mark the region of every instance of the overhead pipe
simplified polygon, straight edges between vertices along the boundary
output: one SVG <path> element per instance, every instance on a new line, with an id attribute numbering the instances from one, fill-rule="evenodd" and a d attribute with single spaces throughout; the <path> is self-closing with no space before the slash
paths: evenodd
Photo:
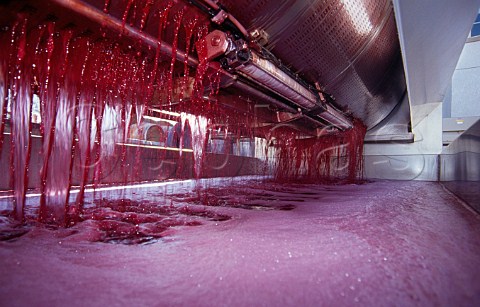
<path id="1" fill-rule="evenodd" d="M 261 91 L 238 79 L 236 79 L 231 86 L 246 93 L 256 97 L 259 99 L 277 107 L 281 110 L 287 112 L 294 114 L 300 114 L 302 118 L 315 125 L 320 126 L 326 126 L 325 122 L 331 123 L 332 122 L 336 122 L 335 126 L 342 130 L 347 130 L 353 127 L 349 121 L 344 119 L 345 117 L 338 111 L 329 105 L 326 106 L 327 110 L 319 115 L 313 116 L 306 114 L 302 113 L 300 109 L 297 109 L 273 97 L 268 95 Z M 324 122 L 318 120 L 321 118 Z"/>
<path id="2" fill-rule="evenodd" d="M 327 122 L 331 123 L 342 130 L 347 130 L 353 128 L 353 125 L 350 120 L 349 120 L 339 111 L 334 108 L 330 105 L 326 103 L 326 111 L 316 115 L 316 116 L 321 118 Z"/>
<path id="3" fill-rule="evenodd" d="M 259 99 L 277 107 L 282 110 L 292 113 L 298 113 L 300 112 L 296 109 L 273 97 L 268 95 L 257 89 L 240 80 L 237 79 L 231 86 L 258 98 Z"/>
<path id="4" fill-rule="evenodd" d="M 173 54 L 173 49 L 171 45 L 163 41 L 159 41 L 158 39 L 139 30 L 131 26 L 112 16 L 107 14 L 100 10 L 80 0 L 49 0 L 52 2 L 62 7 L 73 11 L 109 29 L 123 34 L 136 40 L 139 40 L 152 47 L 157 48 L 160 46 L 160 52 L 164 54 L 171 55 Z M 191 56 L 186 56 L 184 52 L 177 49 L 175 55 L 177 60 L 184 62 L 186 61 L 189 66 L 198 66 L 199 60 Z"/>
<path id="5" fill-rule="evenodd" d="M 254 80 L 281 96 L 293 102 L 303 108 L 309 110 L 322 106 L 319 103 L 319 97 L 303 86 L 287 74 L 277 67 L 271 62 L 259 56 L 256 52 L 252 51 L 245 52 L 242 50 L 238 52 L 243 52 L 241 62 L 243 63 L 237 67 L 236 70 L 245 76 Z"/>

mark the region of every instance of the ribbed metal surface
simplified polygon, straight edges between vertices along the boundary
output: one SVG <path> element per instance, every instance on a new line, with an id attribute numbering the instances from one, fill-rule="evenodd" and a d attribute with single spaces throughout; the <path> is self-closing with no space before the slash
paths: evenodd
<path id="1" fill-rule="evenodd" d="M 291 0 L 271 0 L 253 1 L 223 0 L 220 2 L 250 30 L 258 28 L 265 30 L 270 35 L 270 42 L 266 47 L 309 82 L 319 82 L 325 89 L 336 98 L 338 104 L 348 108 L 370 128 L 374 126 L 387 116 L 400 101 L 406 88 L 393 10 L 389 0 L 313 0 L 309 1 Z"/>

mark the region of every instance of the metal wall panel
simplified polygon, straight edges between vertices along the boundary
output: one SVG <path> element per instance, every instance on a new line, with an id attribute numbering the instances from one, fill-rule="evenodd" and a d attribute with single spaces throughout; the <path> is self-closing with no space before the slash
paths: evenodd
<path id="1" fill-rule="evenodd" d="M 437 164 L 438 155 L 424 155 L 420 154 L 418 155 L 375 155 L 365 156 L 365 176 L 369 179 L 396 180 L 413 180 L 436 181 L 438 180 L 438 162 Z"/>
<path id="2" fill-rule="evenodd" d="M 475 124 L 468 129 L 458 138 L 446 148 L 440 157 L 440 179 L 446 187 L 473 207 L 480 212 L 480 139 L 480 119 Z"/>

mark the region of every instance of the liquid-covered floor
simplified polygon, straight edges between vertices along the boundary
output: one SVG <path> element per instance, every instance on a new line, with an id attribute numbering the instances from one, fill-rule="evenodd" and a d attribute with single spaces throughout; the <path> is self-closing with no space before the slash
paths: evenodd
<path id="1" fill-rule="evenodd" d="M 95 197 L 105 200 L 120 198 L 138 202 L 148 200 L 150 205 L 156 201 L 172 208 L 166 218 L 197 223 L 174 223 L 148 244 L 125 244 L 99 242 L 98 220 L 87 220 L 71 228 L 54 230 L 35 226 L 22 236 L 0 242 L 0 306 L 239 306 L 353 306 L 472 306 L 480 304 L 480 217 L 466 208 L 439 184 L 426 182 L 376 182 L 357 185 L 330 185 L 282 184 L 230 181 L 231 188 L 218 188 L 227 182 L 204 181 L 202 190 L 192 192 L 192 183 L 145 189 L 97 193 Z M 210 214 L 185 214 L 185 210 Z"/>

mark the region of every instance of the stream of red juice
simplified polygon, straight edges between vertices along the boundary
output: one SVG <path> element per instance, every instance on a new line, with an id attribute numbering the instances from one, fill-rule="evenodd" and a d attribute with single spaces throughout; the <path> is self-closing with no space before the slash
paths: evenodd
<path id="1" fill-rule="evenodd" d="M 61 52 L 65 59 L 61 68 L 62 80 L 57 92 L 55 115 L 56 119 L 51 127 L 51 135 L 52 140 L 48 145 L 53 147 L 49 149 L 50 155 L 45 158 L 50 160 L 47 170 L 47 179 L 45 186 L 45 200 L 48 205 L 42 216 L 43 221 L 50 223 L 62 225 L 65 221 L 65 215 L 67 211 L 70 186 L 70 167 L 74 150 L 73 143 L 73 136 L 76 118 L 75 106 L 77 91 L 77 82 L 80 78 L 81 68 L 85 57 L 80 54 L 75 54 L 72 49 L 74 44 L 71 31 L 68 31 L 63 34 L 61 45 Z M 78 60 L 72 61 L 73 56 Z"/>
<path id="2" fill-rule="evenodd" d="M 179 30 L 180 32 L 181 25 L 185 11 L 181 9 L 174 17 L 174 37 L 172 45 L 172 55 L 170 65 L 170 71 L 168 79 L 168 83 L 167 85 L 168 87 L 167 92 L 168 90 L 167 99 L 168 101 L 172 101 L 174 86 L 173 82 L 174 78 L 174 71 L 176 59 L 176 55 L 178 42 Z"/>
<path id="3" fill-rule="evenodd" d="M 274 137 L 276 147 L 274 165 L 274 179 L 281 182 L 307 182 L 311 183 L 354 182 L 363 178 L 363 141 L 366 130 L 362 122 L 358 120 L 353 120 L 354 128 L 344 131 L 338 131 L 314 138 L 299 138 L 295 132 L 278 129 L 274 131 L 272 137 Z"/>
<path id="4" fill-rule="evenodd" d="M 16 47 L 15 72 L 13 76 L 12 93 L 13 99 L 11 109 L 11 131 L 12 135 L 11 142 L 11 161 L 13 162 L 11 168 L 11 177 L 13 182 L 14 192 L 14 210 L 13 214 L 16 220 L 23 221 L 24 217 L 25 203 L 25 196 L 28 185 L 28 165 L 30 154 L 31 107 L 32 109 L 31 66 L 27 59 L 33 58 L 32 46 L 27 44 L 27 19 L 23 19 L 20 23 Z"/>

